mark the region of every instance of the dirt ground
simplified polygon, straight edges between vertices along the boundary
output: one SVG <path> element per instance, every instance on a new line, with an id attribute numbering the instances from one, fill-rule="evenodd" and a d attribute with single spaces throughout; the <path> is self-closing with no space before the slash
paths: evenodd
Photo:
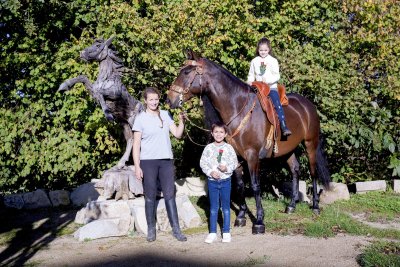
<path id="1" fill-rule="evenodd" d="M 203 243 L 206 233 L 188 234 L 188 242 L 178 242 L 168 233 L 158 233 L 156 242 L 148 243 L 143 235 L 135 234 L 131 236 L 107 238 L 80 242 L 73 238 L 72 234 L 59 236 L 57 234 L 63 227 L 67 227 L 74 219 L 76 211 L 67 211 L 57 213 L 51 212 L 43 214 L 28 214 L 33 219 L 30 224 L 19 225 L 17 215 L 1 214 L 1 233 L 16 231 L 15 236 L 5 245 L 0 246 L 0 266 L 146 266 L 325 266 L 337 266 L 346 267 L 359 266 L 356 259 L 361 253 L 363 246 L 368 245 L 372 239 L 365 237 L 359 237 L 344 235 L 339 235 L 333 238 L 310 238 L 299 235 L 282 236 L 273 234 L 251 235 L 251 225 L 232 229 L 232 243 L 222 243 L 220 239 L 212 244 Z"/>

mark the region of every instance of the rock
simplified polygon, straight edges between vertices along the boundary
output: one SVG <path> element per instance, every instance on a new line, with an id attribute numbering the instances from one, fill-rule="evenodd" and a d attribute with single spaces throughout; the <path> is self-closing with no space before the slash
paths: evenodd
<path id="1" fill-rule="evenodd" d="M 89 183 L 82 184 L 82 185 L 73 190 L 70 196 L 71 203 L 75 206 L 83 206 L 87 204 L 89 202 L 98 198 L 100 194 L 99 193 L 95 188 L 93 183 L 89 182 Z"/>
<path id="2" fill-rule="evenodd" d="M 23 208 L 28 209 L 35 209 L 40 208 L 51 207 L 51 203 L 47 195 L 44 190 L 40 189 L 37 190 L 33 192 L 30 192 L 23 194 L 23 198 L 24 204 Z"/>
<path id="3" fill-rule="evenodd" d="M 117 200 L 121 199 L 126 200 L 133 198 L 138 195 L 143 195 L 143 187 L 142 182 L 136 179 L 134 171 L 134 166 L 128 166 L 121 169 L 112 168 L 104 172 L 102 179 L 96 181 L 95 186 L 98 189 L 104 189 L 102 195 L 102 199 L 108 199 L 112 198 L 115 193 L 115 199 Z"/>
<path id="4" fill-rule="evenodd" d="M 132 176 L 132 172 L 122 169 L 117 170 L 111 169 L 104 172 L 103 177 L 104 188 L 104 192 L 103 196 L 107 199 L 111 198 L 115 195 L 115 199 L 118 200 L 122 198 L 124 200 L 129 200 L 129 176 Z"/>
<path id="5" fill-rule="evenodd" d="M 275 195 L 279 198 L 283 196 L 289 198 L 293 197 L 292 196 L 292 182 L 287 181 L 281 183 L 278 188 L 272 184 L 272 188 Z M 299 180 L 299 200 L 300 202 L 304 202 L 311 203 L 311 201 L 307 195 L 307 185 L 305 181 Z"/>
<path id="6" fill-rule="evenodd" d="M 394 192 L 399 193 L 400 193 L 400 180 L 396 179 L 394 180 L 393 181 L 393 188 Z"/>
<path id="7" fill-rule="evenodd" d="M 137 179 L 135 175 L 135 167 L 131 165 L 127 167 L 131 170 L 132 175 L 129 176 L 129 189 L 131 193 L 137 196 L 138 195 L 143 195 L 143 186 L 142 181 Z"/>
<path id="8" fill-rule="evenodd" d="M 169 231 L 172 229 L 170 225 L 166 208 L 164 199 L 163 198 L 157 201 L 157 213 L 156 217 L 158 228 L 161 231 Z M 179 223 L 181 228 L 183 228 L 183 222 L 180 217 L 179 215 L 179 211 L 178 210 Z"/>
<path id="9" fill-rule="evenodd" d="M 134 223 L 136 231 L 144 234 L 147 235 L 147 223 L 145 213 L 145 204 L 144 197 L 140 197 L 133 200 L 128 200 L 128 205 L 129 205 L 132 216 L 134 219 Z"/>
<path id="10" fill-rule="evenodd" d="M 331 182 L 330 185 L 330 190 L 323 190 L 321 194 L 320 195 L 320 204 L 330 204 L 338 200 L 349 200 L 350 198 L 350 194 L 348 188 L 346 184 L 340 183 Z"/>
<path id="11" fill-rule="evenodd" d="M 356 193 L 364 193 L 370 191 L 386 191 L 387 186 L 386 181 L 382 180 L 377 180 L 375 181 L 357 182 L 355 183 L 356 189 Z"/>
<path id="12" fill-rule="evenodd" d="M 49 197 L 53 207 L 63 206 L 67 206 L 70 204 L 70 200 L 69 196 L 70 194 L 68 191 L 64 190 L 57 190 L 55 191 L 50 191 L 49 193 Z"/>
<path id="13" fill-rule="evenodd" d="M 177 191 L 176 195 L 199 196 L 207 195 L 207 184 L 206 180 L 202 180 L 198 177 L 189 177 L 181 179 L 180 179 L 175 182 L 176 187 Z"/>
<path id="14" fill-rule="evenodd" d="M 96 220 L 89 223 L 80 228 L 74 233 L 74 237 L 80 241 L 83 241 L 89 239 L 94 239 L 113 236 L 120 236 L 127 235 L 131 222 L 125 219 L 121 218 L 112 218 L 108 219 Z"/>
<path id="15" fill-rule="evenodd" d="M 24 205 L 23 195 L 21 194 L 14 194 L 10 195 L 4 196 L 4 203 L 5 207 L 11 208 L 22 209 Z"/>
<path id="16" fill-rule="evenodd" d="M 310 203 L 311 203 L 311 200 L 308 198 L 307 193 L 307 185 L 305 181 L 301 181 L 300 179 L 299 184 L 299 201 Z"/>
<path id="17" fill-rule="evenodd" d="M 74 221 L 79 224 L 86 224 L 92 221 L 96 220 L 114 218 L 122 218 L 126 220 L 131 216 L 131 212 L 128 203 L 125 201 L 108 200 L 104 201 L 92 201 L 88 203 L 85 207 L 78 211 Z"/>
<path id="18" fill-rule="evenodd" d="M 179 225 L 183 228 L 190 228 L 199 227 L 202 223 L 201 218 L 198 213 L 197 211 L 189 199 L 188 196 L 184 195 L 182 196 L 177 196 L 176 199 L 177 208 L 179 217 L 183 222 L 183 224 Z"/>

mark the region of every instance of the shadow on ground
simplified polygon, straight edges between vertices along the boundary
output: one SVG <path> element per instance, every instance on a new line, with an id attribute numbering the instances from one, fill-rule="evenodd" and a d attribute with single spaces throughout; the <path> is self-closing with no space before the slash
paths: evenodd
<path id="1" fill-rule="evenodd" d="M 0 206 L 0 247 L 7 247 L 1 250 L 0 257 L 0 266 L 22 266 L 40 250 L 44 248 L 58 236 L 62 234 L 71 233 L 75 229 L 69 229 L 70 225 L 75 220 L 76 210 L 43 209 L 35 210 L 25 210 L 7 209 Z"/>

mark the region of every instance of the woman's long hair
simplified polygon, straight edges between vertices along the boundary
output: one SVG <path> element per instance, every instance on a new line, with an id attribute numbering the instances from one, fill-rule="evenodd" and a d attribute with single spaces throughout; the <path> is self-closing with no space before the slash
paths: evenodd
<path id="1" fill-rule="evenodd" d="M 157 94 L 160 100 L 161 96 L 161 95 L 159 91 L 154 87 L 146 87 L 144 91 L 143 90 L 142 95 L 143 97 L 146 101 L 149 94 Z M 157 113 L 159 118 L 161 122 L 161 126 L 159 127 L 163 128 L 163 121 L 160 115 L 160 109 L 158 105 L 157 109 Z M 147 105 L 145 103 L 145 110 L 147 109 Z"/>

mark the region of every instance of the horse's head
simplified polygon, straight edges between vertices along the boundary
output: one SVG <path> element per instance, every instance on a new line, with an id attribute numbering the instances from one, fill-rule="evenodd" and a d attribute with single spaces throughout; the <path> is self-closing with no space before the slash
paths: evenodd
<path id="1" fill-rule="evenodd" d="M 175 108 L 180 107 L 183 103 L 191 98 L 195 95 L 201 94 L 203 91 L 204 80 L 202 78 L 204 71 L 204 60 L 191 51 L 187 51 L 187 56 L 188 60 L 186 60 L 177 77 L 169 89 L 167 95 L 167 102 L 171 108 Z"/>
<path id="2" fill-rule="evenodd" d="M 89 47 L 80 52 L 80 58 L 87 62 L 92 61 L 98 61 L 98 62 L 102 61 L 107 57 L 108 53 L 108 48 L 111 44 L 114 38 L 115 37 L 110 37 L 110 38 L 104 41 L 103 39 L 98 39 Z"/>

